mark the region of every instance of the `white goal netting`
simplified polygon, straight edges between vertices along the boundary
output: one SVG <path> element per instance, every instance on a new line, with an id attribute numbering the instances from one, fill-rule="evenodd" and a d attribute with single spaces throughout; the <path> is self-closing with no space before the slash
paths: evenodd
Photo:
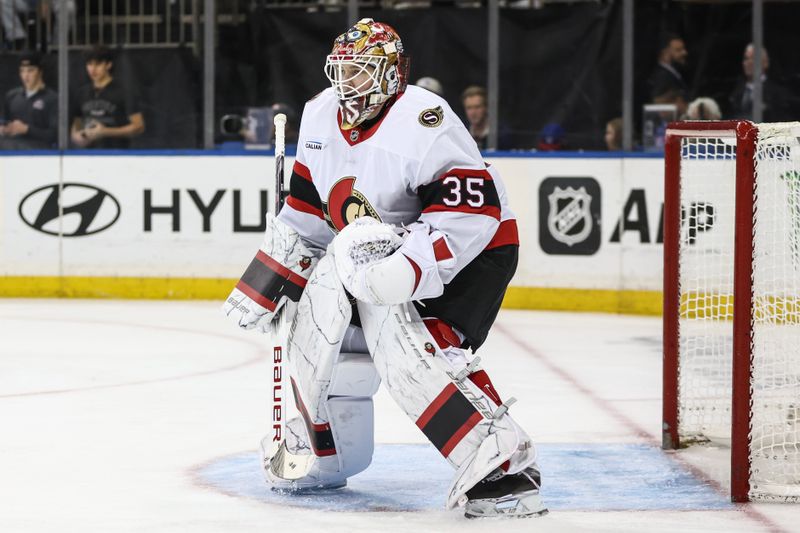
<path id="1" fill-rule="evenodd" d="M 800 499 L 800 314 L 800 124 L 759 124 L 755 155 L 756 180 L 753 201 L 753 319 L 751 331 L 752 355 L 752 408 L 749 450 L 751 464 L 750 499 Z M 679 261 L 680 306 L 679 335 L 679 425 L 682 443 L 700 439 L 730 445 L 731 432 L 734 248 L 736 159 L 736 137 L 732 131 L 729 135 L 711 134 L 706 137 L 683 137 L 681 151 L 681 203 L 683 211 Z"/>

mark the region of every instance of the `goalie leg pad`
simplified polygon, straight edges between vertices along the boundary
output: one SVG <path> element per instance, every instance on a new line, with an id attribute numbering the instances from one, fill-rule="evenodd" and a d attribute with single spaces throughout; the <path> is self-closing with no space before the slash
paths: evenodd
<path id="1" fill-rule="evenodd" d="M 337 276 L 332 258 L 326 257 L 321 260 L 311 276 L 298 305 L 295 319 L 290 328 L 287 349 L 293 393 L 301 416 L 287 423 L 287 437 L 277 450 L 264 451 L 266 475 L 268 481 L 274 488 L 290 490 L 309 488 L 342 486 L 347 478 L 363 470 L 370 464 L 373 450 L 373 413 L 372 398 L 380 382 L 369 355 L 339 350 L 363 347 L 364 343 L 360 331 L 349 325 L 352 312 L 347 296 Z"/>
<path id="2" fill-rule="evenodd" d="M 535 463 L 536 455 L 531 439 L 510 417 L 505 406 L 498 407 L 492 396 L 468 378 L 475 368 L 457 368 L 450 362 L 426 327 L 413 305 L 377 306 L 358 301 L 358 309 L 368 346 L 379 375 L 393 398 L 457 471 L 447 499 L 448 509 L 466 502 L 466 491 L 501 466 L 511 475 Z"/>

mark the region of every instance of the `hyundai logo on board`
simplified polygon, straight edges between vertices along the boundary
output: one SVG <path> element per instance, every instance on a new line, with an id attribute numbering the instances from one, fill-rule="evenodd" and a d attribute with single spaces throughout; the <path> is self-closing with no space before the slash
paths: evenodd
<path id="1" fill-rule="evenodd" d="M 33 229 L 49 235 L 69 237 L 78 237 L 92 235 L 106 230 L 118 220 L 121 211 L 119 202 L 109 193 L 94 186 L 77 183 L 64 183 L 60 189 L 58 183 L 41 187 L 27 194 L 20 203 L 18 211 L 22 220 Z M 59 214 L 59 202 L 62 206 L 62 212 Z"/>

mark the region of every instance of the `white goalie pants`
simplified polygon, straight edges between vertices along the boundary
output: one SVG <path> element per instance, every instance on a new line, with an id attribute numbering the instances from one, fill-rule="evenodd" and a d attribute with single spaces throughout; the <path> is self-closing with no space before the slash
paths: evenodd
<path id="1" fill-rule="evenodd" d="M 336 274 L 333 258 L 326 256 L 319 262 L 302 295 L 286 341 L 294 398 L 300 415 L 287 423 L 285 449 L 292 456 L 311 457 L 300 477 L 283 474 L 281 469 L 270 466 L 270 456 L 265 457 L 265 469 L 268 482 L 278 489 L 324 488 L 344 485 L 347 478 L 369 467 L 373 451 L 373 396 L 381 382 L 398 404 L 457 471 L 447 499 L 448 508 L 462 503 L 467 490 L 499 467 L 512 475 L 533 464 L 536 458 L 532 440 L 510 417 L 488 378 L 466 351 L 458 347 L 462 340 L 457 332 L 435 318 L 421 319 L 413 305 L 377 306 L 357 302 L 361 328 L 351 325 L 352 306 Z"/>

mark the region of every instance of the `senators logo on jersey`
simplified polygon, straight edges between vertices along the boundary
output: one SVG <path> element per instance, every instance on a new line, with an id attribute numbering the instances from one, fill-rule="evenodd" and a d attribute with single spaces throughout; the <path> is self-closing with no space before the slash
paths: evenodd
<path id="1" fill-rule="evenodd" d="M 443 123 L 444 113 L 441 106 L 434 107 L 436 108 L 427 109 L 421 112 L 418 117 L 418 120 L 420 124 L 426 127 L 433 128 L 437 127 Z"/>
<path id="2" fill-rule="evenodd" d="M 329 191 L 327 202 L 322 202 L 322 210 L 326 221 L 332 231 L 337 233 L 354 220 L 363 216 L 369 216 L 379 221 L 381 220 L 377 212 L 362 193 L 355 189 L 356 177 L 350 176 L 339 179 Z"/>

